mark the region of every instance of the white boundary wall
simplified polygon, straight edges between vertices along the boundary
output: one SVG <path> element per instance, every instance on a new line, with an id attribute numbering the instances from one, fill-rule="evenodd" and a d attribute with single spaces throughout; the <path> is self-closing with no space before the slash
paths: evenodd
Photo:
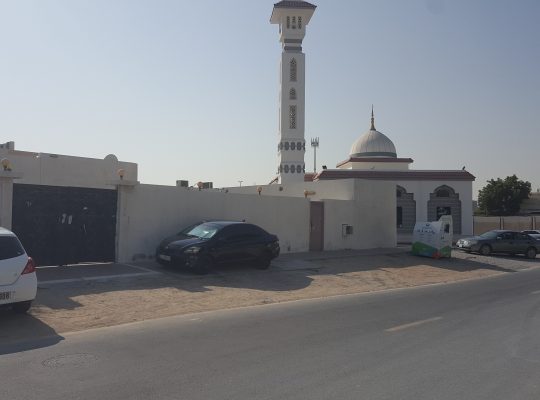
<path id="1" fill-rule="evenodd" d="M 113 154 L 101 159 L 54 154 L 22 151 L 12 149 L 0 148 L 0 159 L 6 158 L 10 161 L 12 170 L 19 175 L 15 183 L 43 185 L 81 187 L 111 189 L 111 182 L 119 179 L 118 170 L 124 169 L 124 179 L 130 181 L 137 181 L 138 167 L 135 163 L 119 161 Z"/>
<path id="2" fill-rule="evenodd" d="M 396 217 L 395 182 L 355 180 L 347 180 L 339 185 L 335 182 L 298 184 L 295 191 L 289 185 L 286 191 L 279 192 L 278 187 L 263 188 L 262 194 L 258 195 L 255 187 L 242 188 L 241 193 L 234 193 L 216 190 L 198 190 L 167 186 L 147 185 L 119 186 L 119 214 L 117 230 L 117 260 L 123 262 L 153 257 L 157 245 L 162 239 L 179 231 L 190 224 L 206 219 L 245 220 L 256 224 L 279 237 L 282 253 L 308 251 L 310 231 L 310 199 L 304 198 L 303 191 L 307 189 L 317 191 L 317 195 L 311 196 L 311 200 L 323 201 L 325 205 L 324 222 L 324 250 L 359 249 L 382 247 L 394 247 L 396 243 L 395 221 Z M 351 235 L 343 235 L 343 224 L 351 225 L 354 231 Z M 320 195 L 350 197 L 350 200 L 319 198 Z"/>
<path id="3" fill-rule="evenodd" d="M 251 195 L 243 195 L 207 190 L 197 190 L 167 186 L 147 185 L 137 185 L 133 187 L 119 186 L 119 218 L 117 222 L 117 259 L 121 262 L 128 262 L 133 260 L 153 257 L 157 246 L 162 239 L 179 231 L 188 225 L 204 219 L 243 220 L 256 224 L 279 237 L 282 252 L 294 252 L 307 251 L 309 244 L 310 208 L 308 199 Z"/>

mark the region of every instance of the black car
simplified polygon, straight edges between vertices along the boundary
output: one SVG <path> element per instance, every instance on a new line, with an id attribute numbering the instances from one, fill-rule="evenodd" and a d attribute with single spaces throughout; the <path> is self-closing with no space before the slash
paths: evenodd
<path id="1" fill-rule="evenodd" d="M 163 265 L 172 265 L 185 266 L 198 273 L 205 273 L 209 267 L 215 264 L 237 262 L 252 262 L 260 269 L 268 268 L 272 259 L 276 258 L 280 252 L 279 241 L 277 236 L 270 234 L 263 229 L 253 224 L 241 222 L 227 221 L 208 221 L 192 225 L 177 234 L 162 241 L 156 250 L 156 260 Z"/>
<path id="2" fill-rule="evenodd" d="M 492 230 L 481 235 L 468 238 L 459 239 L 456 244 L 458 248 L 470 252 L 477 252 L 483 255 L 488 255 L 492 253 L 506 253 L 512 255 L 519 254 L 523 254 L 527 257 L 533 259 L 535 258 L 540 248 L 539 242 L 527 234 L 519 232 L 504 230 Z"/>

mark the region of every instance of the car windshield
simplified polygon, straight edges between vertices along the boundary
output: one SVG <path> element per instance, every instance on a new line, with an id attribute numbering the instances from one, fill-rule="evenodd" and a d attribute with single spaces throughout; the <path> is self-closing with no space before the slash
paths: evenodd
<path id="1" fill-rule="evenodd" d="M 498 233 L 499 232 L 492 231 L 490 231 L 480 235 L 481 238 L 486 239 L 495 239 L 497 237 Z"/>
<path id="2" fill-rule="evenodd" d="M 191 228 L 190 230 L 184 233 L 185 234 L 192 237 L 197 237 L 203 239 L 210 239 L 218 232 L 220 228 L 216 225 L 207 223 L 203 223 Z"/>
<path id="3" fill-rule="evenodd" d="M 190 225 L 187 227 L 181 230 L 177 235 L 182 235 L 189 236 L 189 232 L 195 228 L 202 224 L 202 222 L 197 222 L 197 223 Z"/>

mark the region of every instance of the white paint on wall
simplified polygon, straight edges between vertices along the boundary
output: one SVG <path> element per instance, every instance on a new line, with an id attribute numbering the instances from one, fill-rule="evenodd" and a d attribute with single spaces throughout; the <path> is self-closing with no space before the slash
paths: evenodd
<path id="1" fill-rule="evenodd" d="M 0 226 L 11 230 L 12 222 L 12 208 L 13 186 L 13 179 L 6 174 L 0 171 Z"/>
<path id="2" fill-rule="evenodd" d="M 315 194 L 309 196 L 312 200 L 329 199 L 350 200 L 354 199 L 356 183 L 354 179 L 339 180 L 311 182 L 306 182 L 257 186 L 230 187 L 226 189 L 231 193 L 258 194 L 257 188 L 262 188 L 261 195 L 265 196 L 296 197 L 304 197 L 306 190 L 310 192 L 315 192 Z M 370 181 L 362 181 L 365 183 Z"/>
<path id="3" fill-rule="evenodd" d="M 14 181 L 16 183 L 61 186 L 84 187 L 110 189 L 110 182 L 119 179 L 118 170 L 124 170 L 124 180 L 137 181 L 137 164 L 119 161 L 115 156 L 110 155 L 102 159 L 98 159 L 63 155 L 47 153 L 41 153 L 16 150 L 12 148 L 0 148 L 0 157 L 9 159 L 13 170 L 22 172 L 23 177 Z"/>
<path id="4" fill-rule="evenodd" d="M 396 244 L 395 215 L 396 204 L 395 195 L 395 183 L 384 181 L 345 180 L 340 185 L 336 182 L 307 182 L 314 188 L 320 189 L 317 195 L 307 199 L 303 195 L 305 185 L 296 185 L 295 191 L 288 185 L 288 196 L 279 191 L 279 185 L 274 188 L 279 195 L 270 195 L 263 190 L 259 196 L 255 187 L 236 188 L 244 193 L 227 192 L 216 190 L 191 190 L 184 188 L 151 185 L 119 186 L 119 215 L 117 229 L 117 256 L 119 261 L 126 262 L 141 258 L 153 257 L 156 247 L 163 238 L 178 232 L 185 227 L 200 220 L 213 220 L 220 219 L 253 222 L 279 237 L 282 252 L 300 252 L 309 250 L 310 222 L 310 200 L 319 200 L 325 202 L 325 250 L 352 249 L 364 249 L 378 247 L 392 247 Z M 353 234 L 349 236 L 342 235 L 342 224 L 353 225 Z M 349 199 L 333 199 L 323 198 L 337 193 Z M 334 190 L 342 185 L 341 192 Z"/>
<path id="5" fill-rule="evenodd" d="M 236 194 L 205 190 L 201 191 L 175 187 L 150 185 L 138 185 L 134 187 L 119 187 L 119 210 L 117 254 L 119 261 L 125 262 L 144 257 L 153 257 L 156 247 L 162 239 L 175 233 L 193 223 L 203 220 L 234 220 L 254 223 L 279 237 L 282 252 L 293 252 L 306 251 L 309 247 L 309 200 L 301 198 L 271 197 Z"/>

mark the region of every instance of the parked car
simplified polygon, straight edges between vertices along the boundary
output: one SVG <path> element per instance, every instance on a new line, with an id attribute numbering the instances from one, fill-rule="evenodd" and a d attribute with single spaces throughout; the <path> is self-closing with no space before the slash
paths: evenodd
<path id="1" fill-rule="evenodd" d="M 37 291 L 37 281 L 35 263 L 27 254 L 17 237 L 14 233 L 4 228 L 0 228 L 0 306 L 10 306 L 15 312 L 24 313 L 30 309 L 32 301 L 35 299 Z"/>
<path id="2" fill-rule="evenodd" d="M 208 268 L 215 264 L 229 263 L 242 261 L 255 263 L 258 268 L 265 269 L 269 267 L 271 260 L 277 257 L 280 252 L 279 241 L 276 235 L 270 234 L 263 229 L 256 225 L 248 223 L 231 221 L 208 221 L 190 226 L 174 236 L 164 239 L 156 249 L 156 260 L 163 265 L 170 265 L 185 266 L 198 273 L 206 273 Z"/>
<path id="3" fill-rule="evenodd" d="M 492 230 L 481 235 L 467 238 L 459 239 L 456 244 L 458 248 L 468 252 L 477 252 L 486 256 L 492 253 L 506 253 L 512 255 L 519 254 L 523 254 L 527 257 L 533 259 L 535 258 L 540 248 L 540 243 L 529 235 L 519 232 L 504 230 Z"/>
<path id="4" fill-rule="evenodd" d="M 521 232 L 527 234 L 530 236 L 536 239 L 536 240 L 540 240 L 540 230 L 525 230 Z"/>

